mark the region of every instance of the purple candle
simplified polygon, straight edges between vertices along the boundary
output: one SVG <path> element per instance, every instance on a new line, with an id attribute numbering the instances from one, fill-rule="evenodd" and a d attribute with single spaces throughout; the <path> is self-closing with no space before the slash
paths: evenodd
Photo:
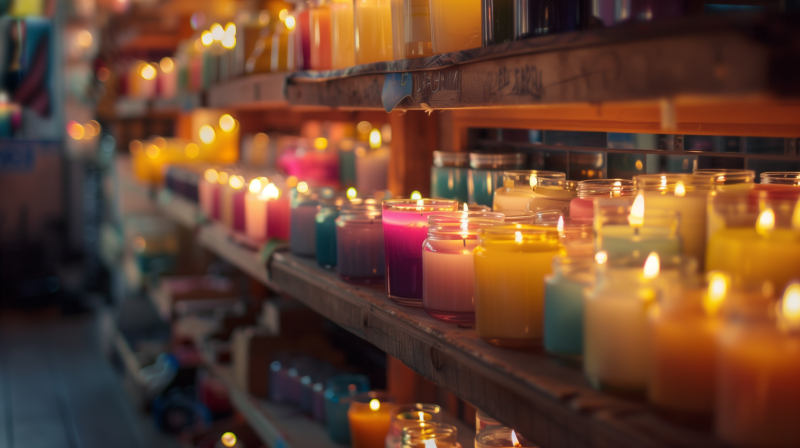
<path id="1" fill-rule="evenodd" d="M 428 229 L 427 216 L 445 211 L 455 211 L 458 206 L 457 201 L 424 199 L 416 200 L 407 199 L 383 201 L 383 223 L 386 264 L 386 282 L 389 298 L 401 304 L 412 306 L 422 306 L 422 284 L 423 271 L 422 266 L 422 245 L 427 237 Z"/>

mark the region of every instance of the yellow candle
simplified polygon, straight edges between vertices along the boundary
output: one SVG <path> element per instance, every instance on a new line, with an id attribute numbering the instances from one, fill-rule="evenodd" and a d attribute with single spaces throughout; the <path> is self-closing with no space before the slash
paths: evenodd
<path id="1" fill-rule="evenodd" d="M 354 400 L 350 405 L 348 412 L 348 417 L 351 434 L 352 448 L 384 448 L 386 437 L 390 429 L 394 407 L 392 403 L 376 398 L 370 398 L 368 401 L 364 400 Z"/>
<path id="2" fill-rule="evenodd" d="M 355 0 L 355 60 L 356 64 L 364 64 L 385 61 L 393 60 L 393 43 L 392 28 L 391 5 L 390 0 Z"/>
<path id="3" fill-rule="evenodd" d="M 354 17 L 353 4 L 353 0 L 334 0 L 329 6 L 330 10 L 331 22 L 332 69 L 337 69 L 346 68 L 355 65 Z"/>
<path id="4" fill-rule="evenodd" d="M 785 448 L 800 446 L 800 357 L 800 285 L 793 283 L 787 289 L 782 300 L 776 308 L 777 321 L 764 317 L 752 317 L 748 320 L 736 320 L 725 326 L 718 340 L 718 396 L 716 402 L 716 433 L 724 441 L 741 446 Z"/>
<path id="5" fill-rule="evenodd" d="M 554 229 L 544 229 L 522 225 L 515 225 L 483 229 L 479 235 L 479 245 L 474 249 L 476 322 L 479 335 L 488 342 L 501 346 L 524 347 L 533 346 L 541 341 L 543 328 L 544 298 L 544 276 L 551 272 L 552 260 L 561 250 L 558 231 Z"/>
<path id="6" fill-rule="evenodd" d="M 430 0 L 432 40 L 434 53 L 446 53 L 481 47 L 482 43 L 482 29 L 481 0 Z"/>

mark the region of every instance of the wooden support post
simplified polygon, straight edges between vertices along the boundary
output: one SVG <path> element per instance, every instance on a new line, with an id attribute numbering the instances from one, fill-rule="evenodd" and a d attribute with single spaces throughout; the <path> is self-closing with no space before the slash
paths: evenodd
<path id="1" fill-rule="evenodd" d="M 389 116 L 393 137 L 391 145 L 391 155 L 389 169 L 389 188 L 395 196 L 409 196 L 413 190 L 419 191 L 423 197 L 428 197 L 430 192 L 430 169 L 432 162 L 432 152 L 438 148 L 439 142 L 439 117 L 437 113 L 430 115 L 422 111 L 409 111 L 405 112 L 393 112 Z"/>

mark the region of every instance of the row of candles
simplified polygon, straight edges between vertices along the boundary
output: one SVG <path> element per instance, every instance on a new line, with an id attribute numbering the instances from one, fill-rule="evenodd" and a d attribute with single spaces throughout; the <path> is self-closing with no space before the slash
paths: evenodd
<path id="1" fill-rule="evenodd" d="M 693 174 L 642 175 L 630 180 L 566 181 L 564 173 L 520 169 L 503 173 L 503 186 L 494 192 L 494 209 L 439 199 L 397 199 L 336 197 L 333 190 L 298 184 L 285 199 L 268 184 L 262 189 L 254 179 L 245 193 L 231 196 L 232 221 L 224 199 L 219 200 L 217 216 L 237 231 L 246 232 L 250 224 L 264 229 L 259 238 L 288 238 L 293 253 L 316 257 L 321 265 L 335 268 L 348 281 L 385 281 L 389 298 L 403 305 L 421 306 L 436 319 L 461 324 L 475 323 L 479 335 L 491 345 L 526 348 L 543 344 L 545 351 L 559 356 L 582 357 L 587 378 L 598 388 L 644 392 L 654 405 L 668 410 L 707 418 L 715 414 L 717 435 L 728 442 L 750 446 L 791 446 L 800 442 L 800 436 L 787 419 L 800 417 L 800 388 L 787 378 L 800 374 L 798 358 L 800 319 L 800 235 L 800 173 L 764 173 L 761 184 L 754 184 L 754 173 L 746 170 L 699 170 Z M 201 183 L 201 203 L 204 187 L 219 190 L 220 198 L 230 194 L 216 182 Z M 257 220 L 249 210 L 257 197 L 264 208 Z"/>

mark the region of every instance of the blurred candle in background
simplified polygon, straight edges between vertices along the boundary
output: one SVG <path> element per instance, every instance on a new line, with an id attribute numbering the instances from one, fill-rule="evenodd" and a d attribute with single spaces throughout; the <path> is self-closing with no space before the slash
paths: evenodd
<path id="1" fill-rule="evenodd" d="M 429 0 L 404 0 L 402 13 L 403 21 L 400 25 L 404 27 L 404 33 L 402 45 L 402 50 L 404 58 L 414 58 L 430 56 L 434 54 L 431 33 L 430 10 Z"/>
<path id="2" fill-rule="evenodd" d="M 611 198 L 627 196 L 632 196 L 635 192 L 633 181 L 621 179 L 598 179 L 594 180 L 586 180 L 578 182 L 577 197 L 571 200 L 569 208 L 569 216 L 573 218 L 583 218 L 590 219 L 594 217 L 594 199 L 600 197 L 607 197 Z"/>
<path id="3" fill-rule="evenodd" d="M 391 0 L 354 0 L 355 10 L 355 54 L 356 64 L 365 64 L 393 60 L 393 46 Z"/>
<path id="4" fill-rule="evenodd" d="M 594 259 L 590 257 L 571 257 L 562 255 L 554 258 L 553 263 L 552 273 L 545 277 L 544 304 L 544 329 L 543 337 L 544 347 L 547 352 L 558 355 L 570 357 L 579 357 L 583 355 L 583 313 L 584 289 L 592 285 L 594 281 Z"/>
<path id="5" fill-rule="evenodd" d="M 354 397 L 350 404 L 348 415 L 351 437 L 351 448 L 385 448 L 385 441 L 390 429 L 394 407 L 393 399 L 384 392 L 368 392 Z"/>
<path id="6" fill-rule="evenodd" d="M 368 150 L 362 147 L 358 147 L 355 151 L 356 185 L 357 190 L 365 194 L 372 194 L 373 192 L 387 189 L 388 168 L 390 156 L 390 150 L 385 146 L 381 146 L 380 141 L 380 134 L 377 130 L 373 130 L 370 137 L 372 142 L 370 142 L 374 149 Z M 371 139 L 376 136 L 375 140 Z"/>
<path id="7" fill-rule="evenodd" d="M 594 222 L 596 238 L 596 251 L 605 251 L 611 259 L 630 255 L 639 256 L 652 252 L 656 252 L 662 257 L 681 255 L 681 241 L 678 235 L 679 218 L 674 211 L 668 210 L 650 211 L 646 213 L 644 196 L 635 197 L 611 198 L 595 198 Z"/>
<path id="8" fill-rule="evenodd" d="M 496 190 L 494 196 L 493 207 L 494 211 L 515 210 L 529 210 L 533 211 L 554 209 L 562 207 L 561 201 L 550 201 L 540 195 L 541 200 L 535 208 L 528 208 L 529 202 L 536 196 L 535 189 L 542 182 L 566 182 L 566 175 L 560 172 L 537 170 L 516 170 L 503 172 L 504 182 L 503 187 Z"/>
<path id="9" fill-rule="evenodd" d="M 431 169 L 431 194 L 433 198 L 452 199 L 464 203 L 469 201 L 468 178 L 469 154 L 464 152 L 455 152 L 433 151 L 433 165 Z"/>
<path id="10" fill-rule="evenodd" d="M 344 206 L 336 223 L 337 247 L 337 272 L 343 279 L 354 282 L 361 282 L 382 281 L 385 275 L 385 253 L 383 233 L 382 212 L 379 205 L 372 209 L 364 207 Z"/>
<path id="11" fill-rule="evenodd" d="M 503 187 L 503 173 L 505 170 L 522 168 L 525 162 L 526 157 L 524 153 L 477 153 L 473 152 L 469 154 L 470 167 L 468 175 L 468 181 L 469 203 L 474 203 L 491 207 L 493 206 L 493 199 L 496 189 Z"/>
<path id="12" fill-rule="evenodd" d="M 207 168 L 204 173 L 198 185 L 198 190 L 200 206 L 207 219 L 212 220 L 219 220 L 219 205 L 220 197 L 219 192 L 220 190 L 218 180 L 219 175 L 218 171 L 212 168 Z"/>
<path id="13" fill-rule="evenodd" d="M 534 447 L 538 446 L 525 439 L 510 428 L 495 428 L 480 432 L 476 437 L 475 442 L 475 448 L 504 448 L 527 447 Z"/>
<path id="14" fill-rule="evenodd" d="M 311 9 L 310 14 L 311 25 L 310 30 L 311 45 L 310 46 L 310 68 L 313 70 L 329 70 L 332 68 L 331 25 L 331 12 L 327 0 L 317 0 L 316 6 Z"/>
<path id="15" fill-rule="evenodd" d="M 430 0 L 430 16 L 433 53 L 437 54 L 453 52 L 481 47 L 483 43 L 482 30 L 482 15 L 481 0 Z"/>
<path id="16" fill-rule="evenodd" d="M 350 67 L 355 65 L 355 40 L 353 0 L 332 0 L 329 6 L 330 11 L 332 60 L 331 64 L 333 69 L 340 69 Z"/>

